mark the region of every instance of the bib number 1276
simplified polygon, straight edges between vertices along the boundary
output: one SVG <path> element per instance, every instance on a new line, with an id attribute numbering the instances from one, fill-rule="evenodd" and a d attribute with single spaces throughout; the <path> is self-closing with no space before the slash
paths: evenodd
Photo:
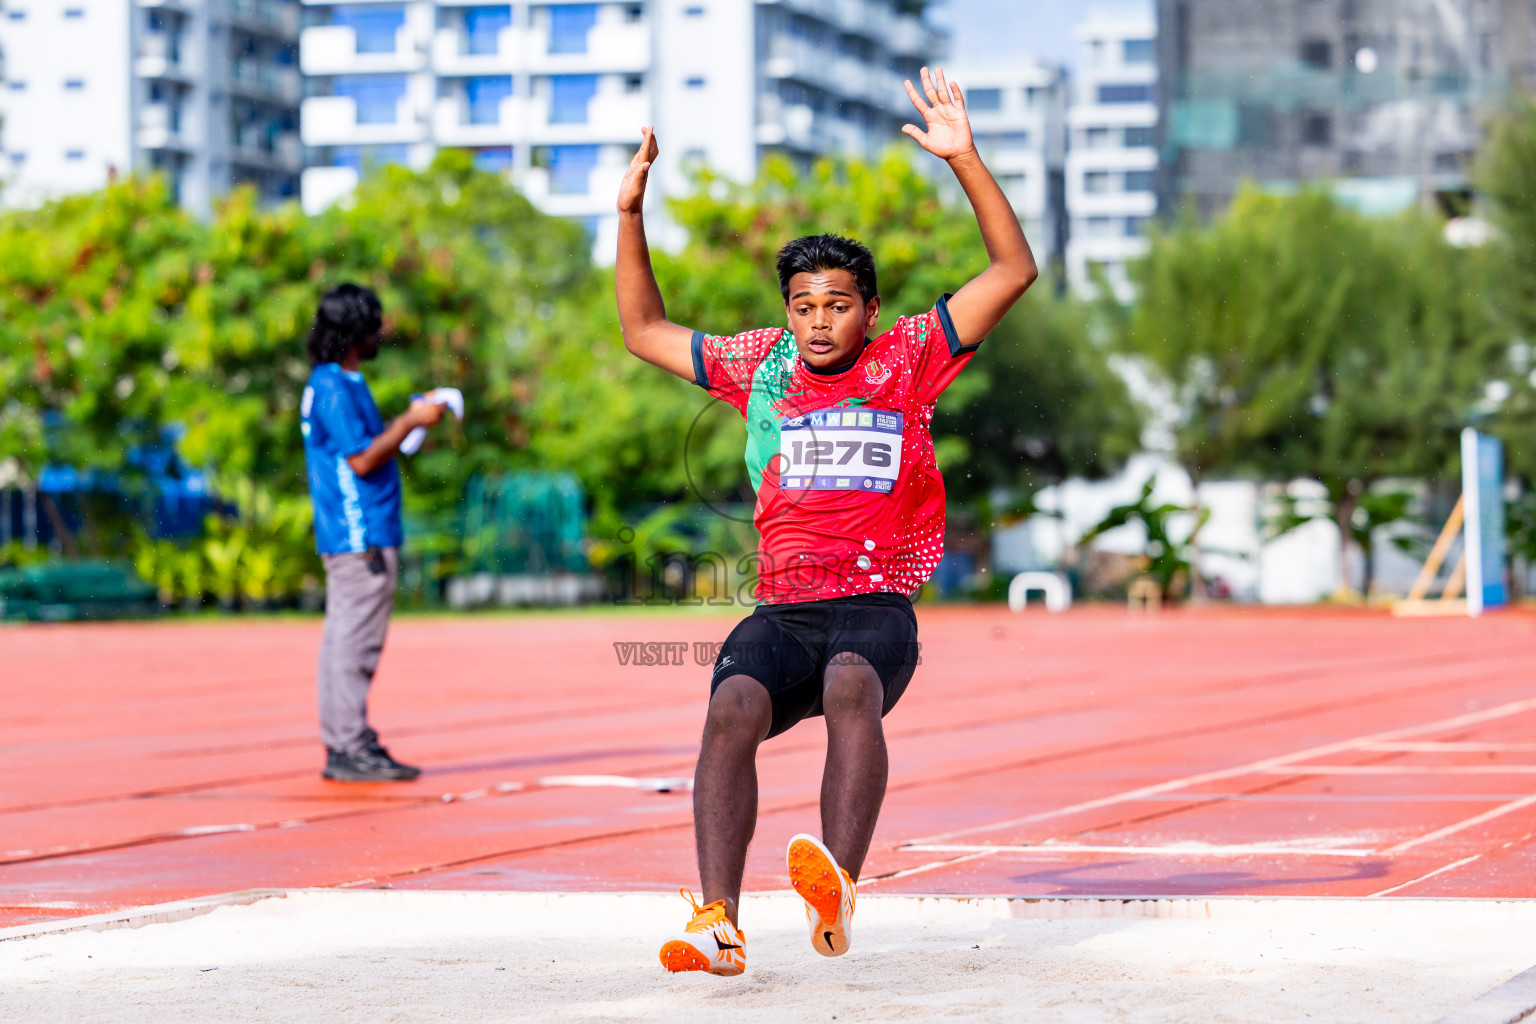
<path id="1" fill-rule="evenodd" d="M 903 414 L 881 410 L 832 409 L 784 419 L 781 424 L 780 479 L 783 490 L 848 490 L 890 493 L 900 472 Z"/>

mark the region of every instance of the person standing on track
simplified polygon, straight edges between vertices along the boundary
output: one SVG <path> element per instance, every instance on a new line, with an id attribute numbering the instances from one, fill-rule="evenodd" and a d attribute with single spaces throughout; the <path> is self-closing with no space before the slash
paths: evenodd
<path id="1" fill-rule="evenodd" d="M 974 209 L 990 262 L 983 273 L 921 315 L 900 318 L 891 329 L 870 341 L 880 313 L 874 258 L 860 243 L 828 234 L 801 238 L 785 244 L 776 261 L 788 325 L 715 338 L 669 321 L 651 266 L 642 217 L 645 182 L 659 148 L 649 127 L 620 187 L 616 293 L 624 341 L 629 352 L 702 387 L 740 410 L 748 421 L 747 466 L 758 495 L 754 519 L 760 534 L 759 608 L 734 628 L 716 660 L 695 783 L 694 818 L 704 906 L 697 903 L 687 928 L 663 943 L 659 957 L 667 970 L 736 975 L 745 969 L 745 940 L 737 921 L 737 903 L 757 810 L 756 748 L 808 716 L 825 715 L 829 742 L 821 792 L 822 838 L 796 835 L 786 851 L 791 884 L 805 900 L 813 948 L 829 957 L 849 948 L 856 884 L 885 792 L 888 762 L 881 723 L 911 679 L 917 661 L 916 622 L 909 595 L 928 579 L 943 553 L 944 492 L 929 431 L 936 401 L 986 336 L 1037 277 L 1036 265 L 1015 213 L 975 149 L 960 89 L 924 67 L 921 96 L 908 80 L 905 88 L 928 128 L 903 127 L 924 149 L 948 162 Z"/>
<path id="2" fill-rule="evenodd" d="M 323 778 L 347 782 L 407 781 L 417 777 L 421 769 L 397 762 L 380 743 L 367 718 L 367 697 L 385 640 L 396 587 L 399 549 L 403 540 L 400 473 L 394 457 L 411 429 L 434 425 L 443 417 L 444 405 L 418 400 L 386 427 L 359 366 L 377 356 L 382 343 L 382 306 L 372 289 L 343 283 L 323 296 L 307 338 L 307 349 L 313 368 L 301 401 L 301 426 L 313 507 L 316 543 L 326 570 L 326 606 L 317 682 L 321 734 L 328 753 Z"/>

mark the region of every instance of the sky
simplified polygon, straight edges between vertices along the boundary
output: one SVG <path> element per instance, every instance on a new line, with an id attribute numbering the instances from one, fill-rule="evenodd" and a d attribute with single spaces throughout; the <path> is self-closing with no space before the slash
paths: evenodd
<path id="1" fill-rule="evenodd" d="M 996 63 L 1017 56 L 1032 54 L 1048 61 L 1072 65 L 1075 55 L 1071 30 L 1093 10 L 1115 13 L 1152 15 L 1152 0 L 1105 0 L 1086 4 L 1078 0 L 938 0 L 928 14 L 929 20 L 950 30 L 952 37 L 950 62 L 957 65 L 964 63 Z"/>

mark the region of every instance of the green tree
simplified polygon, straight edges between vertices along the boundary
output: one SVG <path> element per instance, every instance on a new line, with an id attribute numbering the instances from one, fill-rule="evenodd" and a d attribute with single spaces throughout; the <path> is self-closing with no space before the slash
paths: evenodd
<path id="1" fill-rule="evenodd" d="M 125 180 L 97 192 L 72 196 L 34 210 L 10 212 L 0 219 L 0 382 L 5 398 L 0 408 L 0 460 L 13 459 L 25 479 L 35 480 L 45 464 L 58 463 L 134 476 L 126 458 L 134 447 L 157 440 L 171 399 L 171 373 L 163 361 L 167 326 L 184 310 L 205 231 L 175 206 L 159 181 Z M 58 529 L 64 527 L 54 503 L 44 494 L 39 501 Z M 64 529 L 65 547 L 76 549 L 75 539 Z M 94 530 L 97 539 L 127 531 Z"/>
<path id="2" fill-rule="evenodd" d="M 1279 198 L 1249 189 L 1209 228 L 1187 220 L 1156 237 L 1136 276 L 1141 300 L 1126 319 L 1122 342 L 1167 384 L 1180 414 L 1174 426 L 1175 455 L 1197 484 L 1214 472 L 1280 479 L 1303 477 L 1320 480 L 1328 490 L 1343 548 L 1348 548 L 1355 506 L 1375 482 L 1388 477 L 1433 477 L 1453 470 L 1459 430 L 1480 396 L 1497 351 L 1470 259 L 1444 242 L 1435 221 L 1415 215 L 1376 221 L 1351 212 L 1320 191 Z"/>
<path id="3" fill-rule="evenodd" d="M 1523 95 L 1514 99 L 1506 112 L 1494 121 L 1473 174 L 1495 232 L 1483 262 L 1502 328 L 1514 342 L 1508 350 L 1508 361 L 1499 367 L 1500 377 L 1510 385 L 1510 394 L 1499 407 L 1490 425 L 1506 442 L 1506 464 L 1510 473 L 1536 484 L 1536 359 L 1532 344 L 1536 337 L 1536 186 L 1536 98 Z"/>
<path id="4" fill-rule="evenodd" d="M 205 225 L 178 210 L 157 179 L 131 179 L 0 220 L 0 376 L 8 399 L 0 409 L 0 459 L 12 458 L 30 479 L 49 462 L 132 475 L 127 456 L 135 447 L 161 439 L 166 424 L 180 424 L 179 452 L 191 465 L 211 471 L 227 501 L 252 480 L 283 510 L 307 495 L 297 411 L 309 369 L 302 342 L 319 293 L 346 279 L 378 289 L 386 307 L 388 343 L 368 374 L 386 415 L 404 406 L 411 392 L 446 384 L 463 389 L 471 414 L 464 425 L 437 430 L 419 455 L 403 461 L 408 507 L 425 513 L 452 510 L 473 473 L 529 462 L 524 411 L 530 397 L 533 339 L 553 327 L 557 308 L 589 285 L 588 243 L 580 226 L 539 213 L 501 176 L 475 170 L 465 154 L 448 152 L 423 173 L 388 167 L 365 180 L 351 201 L 310 219 L 293 206 L 261 210 L 250 192 L 235 192 Z M 278 580 L 295 544 L 310 544 L 297 527 L 270 530 L 241 562 L 235 537 L 216 516 L 201 550 L 215 553 L 201 574 L 227 602 L 242 584 L 253 602 L 281 592 Z M 128 528 L 97 533 L 132 538 Z M 167 568 L 154 573 L 163 582 L 175 575 Z"/>

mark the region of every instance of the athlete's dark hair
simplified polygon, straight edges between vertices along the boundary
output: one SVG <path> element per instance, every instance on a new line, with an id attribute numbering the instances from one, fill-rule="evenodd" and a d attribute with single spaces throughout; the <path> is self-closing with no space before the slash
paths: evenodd
<path id="1" fill-rule="evenodd" d="M 344 283 L 327 292 L 321 300 L 306 340 L 306 347 L 312 365 L 341 362 L 354 345 L 365 343 L 379 334 L 382 326 L 382 306 L 376 293 L 371 289 L 351 283 Z"/>
<path id="2" fill-rule="evenodd" d="M 776 263 L 783 297 L 788 303 L 791 278 L 796 274 L 832 270 L 847 270 L 852 276 L 865 304 L 878 295 L 876 271 L 873 255 L 868 248 L 856 241 L 833 234 L 803 236 L 788 243 L 778 253 Z"/>

